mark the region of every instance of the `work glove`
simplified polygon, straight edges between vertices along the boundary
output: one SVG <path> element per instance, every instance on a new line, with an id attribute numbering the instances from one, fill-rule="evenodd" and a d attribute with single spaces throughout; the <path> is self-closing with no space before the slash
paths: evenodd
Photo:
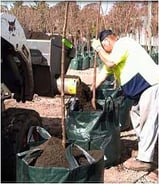
<path id="1" fill-rule="evenodd" d="M 101 43 L 99 39 L 94 39 L 96 38 L 92 39 L 91 44 L 91 45 L 96 52 L 100 52 L 98 51 L 102 48 Z"/>

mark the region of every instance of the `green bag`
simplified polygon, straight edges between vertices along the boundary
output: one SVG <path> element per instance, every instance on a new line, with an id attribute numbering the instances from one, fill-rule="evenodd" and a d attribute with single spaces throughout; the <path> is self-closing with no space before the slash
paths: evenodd
<path id="1" fill-rule="evenodd" d="M 132 100 L 126 97 L 122 96 L 122 97 L 119 101 L 120 105 L 119 103 L 119 119 L 120 127 L 120 131 L 124 131 L 130 128 L 131 127 L 131 123 L 130 112 L 133 102 Z"/>
<path id="2" fill-rule="evenodd" d="M 67 139 L 69 143 L 75 143 L 87 150 L 98 149 L 102 149 L 104 152 L 104 157 L 105 167 L 108 167 L 114 165 L 118 163 L 120 158 L 120 132 L 119 123 L 117 119 L 117 110 L 115 109 L 115 105 L 113 100 L 110 96 L 104 101 L 104 105 L 102 106 L 103 110 L 94 111 L 90 112 L 85 111 L 79 112 L 81 111 L 73 111 L 68 114 L 66 118 L 66 131 Z"/>
<path id="3" fill-rule="evenodd" d="M 83 59 L 82 66 L 82 70 L 88 69 L 90 66 L 90 57 L 88 55 L 84 55 L 83 53 Z"/>
<path id="4" fill-rule="evenodd" d="M 89 58 L 90 56 L 90 68 L 93 68 L 94 64 L 95 51 L 94 53 L 94 51 L 90 51 Z"/>
<path id="5" fill-rule="evenodd" d="M 97 154 L 99 155 L 97 159 L 93 158 L 90 154 L 79 146 L 74 144 L 72 144 L 66 147 L 66 158 L 69 164 L 69 168 L 61 167 L 36 167 L 32 165 L 33 161 L 38 158 L 42 151 L 39 147 L 20 153 L 17 154 L 17 182 L 21 182 L 21 183 L 25 182 L 38 183 L 65 183 L 73 182 L 77 183 L 86 182 L 92 182 L 99 183 L 97 182 L 103 183 L 104 181 L 104 161 L 103 152 L 98 150 Z M 80 150 L 87 160 L 89 164 L 81 165 L 77 162 L 77 158 L 72 154 L 72 147 L 74 146 Z"/>
<path id="6" fill-rule="evenodd" d="M 120 109 L 119 110 L 119 116 L 118 116 L 120 127 L 120 131 L 123 131 L 129 129 L 131 125 L 130 110 L 133 103 L 133 100 L 130 99 L 124 96 L 121 88 L 119 87 L 115 89 L 111 86 L 109 81 L 107 81 L 99 87 L 96 91 L 96 95 L 97 101 L 100 105 L 103 105 L 104 103 L 104 99 L 108 96 L 112 96 L 113 100 L 114 98 L 116 108 Z"/>
<path id="7" fill-rule="evenodd" d="M 80 70 L 82 69 L 82 63 L 83 61 L 81 56 L 77 56 L 75 57 L 71 60 L 70 65 L 69 67 L 71 68 L 69 69 Z"/>

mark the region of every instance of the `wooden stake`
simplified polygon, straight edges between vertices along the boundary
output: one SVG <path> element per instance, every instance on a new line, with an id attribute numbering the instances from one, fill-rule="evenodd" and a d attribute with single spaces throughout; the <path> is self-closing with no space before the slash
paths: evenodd
<path id="1" fill-rule="evenodd" d="M 65 47 L 63 41 L 62 43 L 62 50 L 61 65 L 61 110 L 62 116 L 61 120 L 62 132 L 62 145 L 65 149 L 66 143 L 66 133 L 65 118 L 65 102 L 64 87 L 64 75 L 65 75 L 64 71 L 65 67 L 64 68 L 65 58 Z M 67 37 L 66 36 L 66 31 L 67 25 L 68 13 L 69 3 L 67 0 L 66 4 L 65 13 L 64 21 L 63 32 L 63 38 Z"/>
<path id="2" fill-rule="evenodd" d="M 95 51 L 94 64 L 94 68 L 93 83 L 93 90 L 92 105 L 95 110 L 96 108 L 96 68 L 97 58 L 97 54 Z M 99 1 L 99 5 L 98 10 L 97 19 L 96 23 L 97 21 L 96 26 L 96 40 L 98 37 L 99 27 L 99 23 L 100 13 L 101 1 Z"/>

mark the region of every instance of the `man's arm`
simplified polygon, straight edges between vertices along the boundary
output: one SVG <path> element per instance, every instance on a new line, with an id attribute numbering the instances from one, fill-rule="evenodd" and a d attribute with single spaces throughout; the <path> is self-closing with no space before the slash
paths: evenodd
<path id="1" fill-rule="evenodd" d="M 106 68 L 111 68 L 115 66 L 115 63 L 110 60 L 109 52 L 108 54 L 103 48 L 100 41 L 98 40 L 100 39 L 96 40 L 98 39 L 93 39 L 92 42 L 92 44 L 91 44 L 94 49 L 98 54 L 103 63 L 108 67 Z"/>
<path id="2" fill-rule="evenodd" d="M 98 54 L 103 63 L 109 68 L 111 68 L 115 66 L 115 63 L 111 61 L 108 53 L 106 52 L 105 51 L 102 47 L 101 47 L 99 51 L 98 50 Z"/>
<path id="3" fill-rule="evenodd" d="M 96 88 L 98 88 L 102 83 L 103 82 L 105 81 L 108 75 L 105 70 L 104 67 L 103 67 L 97 76 L 96 81 Z M 93 90 L 93 84 L 91 87 L 91 90 Z"/>

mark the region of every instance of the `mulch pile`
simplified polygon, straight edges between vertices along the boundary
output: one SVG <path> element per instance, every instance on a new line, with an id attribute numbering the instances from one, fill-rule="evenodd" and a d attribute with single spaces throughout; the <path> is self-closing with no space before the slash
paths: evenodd
<path id="1" fill-rule="evenodd" d="M 41 145 L 39 147 L 43 150 L 42 154 L 38 157 L 35 163 L 35 166 L 40 167 L 51 167 L 49 166 L 56 167 L 62 167 L 69 168 L 69 164 L 66 158 L 65 153 L 65 149 L 62 145 L 62 143 L 61 139 L 55 137 L 51 137 L 50 139 Z M 89 163 L 86 158 L 82 152 L 82 151 L 75 147 L 72 148 L 72 153 L 79 165 L 85 165 L 89 164 Z M 95 160 L 99 160 L 102 156 L 102 152 L 98 150 L 89 150 L 91 151 L 87 151 Z"/>
<path id="2" fill-rule="evenodd" d="M 54 137 L 52 137 L 42 145 L 40 146 L 43 148 L 43 152 L 42 153 L 37 159 L 35 163 L 35 166 L 39 167 L 43 166 L 42 167 L 46 166 L 45 167 L 53 166 L 60 167 L 68 167 L 68 165 L 67 161 L 65 157 L 65 151 L 62 145 L 62 141 L 58 138 Z"/>

